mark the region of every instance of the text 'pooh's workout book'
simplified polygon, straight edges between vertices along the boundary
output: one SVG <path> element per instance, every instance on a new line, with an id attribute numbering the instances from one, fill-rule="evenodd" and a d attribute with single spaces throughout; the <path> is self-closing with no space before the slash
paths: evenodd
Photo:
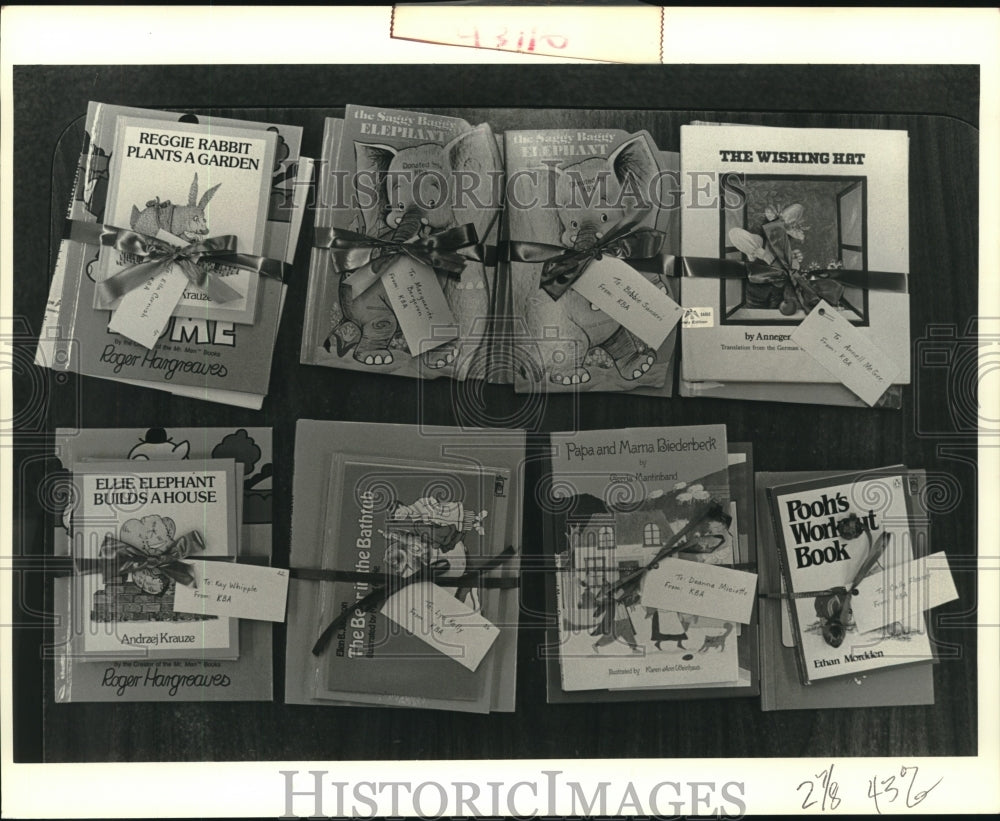
<path id="1" fill-rule="evenodd" d="M 304 704 L 362 704 L 443 709 L 468 712 L 513 711 L 518 607 L 516 547 L 519 541 L 524 435 L 513 431 L 470 432 L 441 428 L 303 421 L 297 427 L 286 675 L 286 702 Z M 487 573 L 469 575 L 484 566 Z"/>
<path id="2" fill-rule="evenodd" d="M 65 493 L 66 508 L 54 533 L 53 554 L 73 557 L 73 575 L 55 578 L 53 605 L 57 618 L 54 637 L 53 686 L 55 702 L 188 700 L 269 700 L 271 696 L 271 625 L 264 621 L 229 618 L 175 609 L 174 600 L 179 585 L 198 587 L 196 564 L 243 562 L 267 564 L 271 551 L 271 432 L 262 428 L 238 429 L 145 428 L 57 430 L 56 455 L 65 468 L 72 471 L 74 493 Z"/>
<path id="3" fill-rule="evenodd" d="M 92 103 L 88 107 L 82 151 L 36 358 L 41 366 L 167 390 L 182 395 L 259 408 L 268 388 L 272 354 L 285 293 L 282 264 L 292 262 L 303 213 L 312 162 L 300 156 L 301 128 Z M 187 247 L 195 256 L 168 263 L 171 253 Z"/>
<path id="4" fill-rule="evenodd" d="M 684 197 L 682 244 L 684 257 L 693 260 L 682 282 L 682 391 L 684 395 L 857 405 L 864 404 L 791 337 L 821 300 L 846 321 L 864 344 L 876 348 L 891 365 L 891 383 L 879 404 L 898 408 L 900 385 L 909 384 L 908 211 L 908 133 L 901 131 L 789 128 L 701 124 L 681 128 L 681 162 Z"/>
<path id="5" fill-rule="evenodd" d="M 745 628 L 728 614 L 716 619 L 715 589 L 704 572 L 733 567 L 740 552 L 729 488 L 729 459 L 724 425 L 552 434 L 552 477 L 546 497 L 547 550 L 554 549 L 561 688 L 562 692 L 703 686 L 739 686 L 741 678 L 737 638 Z M 741 590 L 748 615 L 753 604 L 754 591 L 749 586 Z M 683 577 L 681 598 L 674 597 L 676 573 Z M 670 608 L 669 601 L 684 602 L 683 610 Z"/>

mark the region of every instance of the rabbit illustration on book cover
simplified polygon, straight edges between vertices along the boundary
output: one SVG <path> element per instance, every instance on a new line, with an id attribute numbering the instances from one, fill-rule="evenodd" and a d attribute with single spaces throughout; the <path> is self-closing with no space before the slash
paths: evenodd
<path id="1" fill-rule="evenodd" d="M 160 229 L 193 243 L 198 241 L 209 233 L 206 209 L 209 203 L 221 185 L 217 184 L 203 193 L 200 200 L 198 198 L 199 180 L 196 172 L 188 194 L 188 201 L 186 205 L 177 205 L 168 200 L 161 200 L 158 196 L 146 202 L 142 210 L 133 204 L 130 219 L 130 227 L 137 232 L 154 237 Z"/>

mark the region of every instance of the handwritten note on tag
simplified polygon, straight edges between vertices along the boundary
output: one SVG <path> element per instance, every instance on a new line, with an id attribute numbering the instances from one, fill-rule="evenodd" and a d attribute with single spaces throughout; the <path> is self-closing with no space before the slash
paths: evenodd
<path id="1" fill-rule="evenodd" d="M 191 563 L 195 577 L 195 586 L 176 585 L 173 608 L 177 611 L 256 620 L 284 622 L 288 583 L 288 570 L 254 565 L 215 561 L 197 561 Z"/>
<path id="2" fill-rule="evenodd" d="M 491 622 L 459 600 L 448 590 L 429 582 L 408 585 L 389 598 L 381 608 L 381 613 L 430 646 L 458 662 L 471 671 L 475 671 L 500 633 Z"/>
<path id="3" fill-rule="evenodd" d="M 798 345 L 853 392 L 872 407 L 890 386 L 898 375 L 898 367 L 889 357 L 866 338 L 835 309 L 822 300 L 791 334 L 791 341 Z"/>
<path id="4" fill-rule="evenodd" d="M 853 597 L 851 605 L 855 622 L 860 633 L 897 623 L 902 624 L 904 628 L 921 625 L 924 611 L 958 598 L 946 556 L 942 551 L 918 559 L 892 566 L 863 580 L 858 586 L 858 595 Z"/>
<path id="5" fill-rule="evenodd" d="M 382 274 L 382 279 L 390 304 L 394 311 L 411 354 L 415 356 L 444 344 L 458 336 L 457 324 L 437 277 L 433 269 L 404 255 L 400 255 Z"/>
<path id="6" fill-rule="evenodd" d="M 109 322 L 110 329 L 150 349 L 154 347 L 188 284 L 188 279 L 177 266 L 171 266 L 165 273 L 155 276 L 122 297 Z"/>
<path id="7" fill-rule="evenodd" d="M 641 594 L 642 606 L 708 617 L 721 621 L 733 621 L 745 624 L 750 621 L 755 598 L 757 574 L 730 568 L 679 559 L 665 559 L 658 562 L 658 567 L 646 573 Z"/>
<path id="8" fill-rule="evenodd" d="M 683 310 L 676 302 L 623 260 L 605 255 L 599 259 L 592 261 L 572 287 L 595 306 L 606 313 L 655 350 L 659 347 L 679 320 Z"/>

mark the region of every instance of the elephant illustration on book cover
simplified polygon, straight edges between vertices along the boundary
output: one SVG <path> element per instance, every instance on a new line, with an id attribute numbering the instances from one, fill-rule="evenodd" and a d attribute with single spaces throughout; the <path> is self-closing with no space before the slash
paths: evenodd
<path id="1" fill-rule="evenodd" d="M 500 215 L 495 183 L 501 170 L 500 154 L 492 131 L 486 124 L 470 129 L 445 144 L 425 143 L 399 148 L 380 144 L 355 142 L 356 218 L 350 229 L 372 237 L 402 242 L 432 236 L 450 228 L 472 223 L 481 242 L 488 236 Z M 357 296 L 341 277 L 338 300 L 332 311 L 330 332 L 323 347 L 342 357 L 349 355 L 360 364 L 376 367 L 392 364 L 396 357 L 409 355 L 395 314 L 380 280 Z M 421 354 L 422 363 L 432 369 L 453 368 L 453 375 L 461 378 L 484 339 L 490 304 L 491 283 L 484 263 L 469 258 L 458 279 L 439 273 L 439 280 L 459 329 L 459 338 Z M 391 257 L 375 257 L 371 264 L 378 274 Z M 372 182 L 376 196 L 360 196 L 363 182 Z"/>
<path id="2" fill-rule="evenodd" d="M 658 195 L 662 174 L 651 139 L 644 133 L 626 140 L 607 157 L 594 157 L 559 167 L 549 166 L 559 223 L 557 243 L 570 250 L 593 249 L 606 235 L 623 225 L 634 221 L 636 228 L 656 228 L 663 198 Z M 557 301 L 540 289 L 528 299 L 526 320 L 531 339 L 545 339 L 542 368 L 550 382 L 566 386 L 589 383 L 593 377 L 590 368 L 615 369 L 622 379 L 631 382 L 644 376 L 655 362 L 657 352 L 570 287 Z M 614 243 L 601 252 L 618 257 L 625 254 L 622 244 Z M 660 276 L 643 274 L 665 292 L 667 286 Z M 551 328 L 558 329 L 557 341 L 552 341 Z"/>

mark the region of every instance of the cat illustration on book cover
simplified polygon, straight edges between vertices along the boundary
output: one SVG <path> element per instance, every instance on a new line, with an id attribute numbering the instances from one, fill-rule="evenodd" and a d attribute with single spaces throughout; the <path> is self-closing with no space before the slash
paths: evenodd
<path id="1" fill-rule="evenodd" d="M 355 142 L 357 213 L 352 230 L 375 238 L 404 242 L 432 236 L 453 227 L 472 223 L 481 242 L 499 218 L 499 207 L 483 207 L 483 203 L 492 203 L 492 189 L 502 166 L 493 132 L 484 125 L 468 130 L 444 145 L 428 143 L 400 148 L 379 144 Z M 356 361 L 369 366 L 391 365 L 398 354 L 408 352 L 396 316 L 380 280 L 356 296 L 342 276 L 338 301 L 332 308 L 331 329 L 323 345 L 327 351 L 336 350 L 338 356 L 351 355 Z M 459 339 L 438 346 L 422 354 L 423 364 L 434 370 L 454 365 L 459 375 L 483 340 L 491 300 L 484 262 L 468 259 L 458 279 L 439 272 L 438 278 L 459 328 Z M 369 263 L 376 274 L 381 273 L 396 256 L 377 256 Z M 374 182 L 375 196 L 360 197 L 364 180 Z"/>

